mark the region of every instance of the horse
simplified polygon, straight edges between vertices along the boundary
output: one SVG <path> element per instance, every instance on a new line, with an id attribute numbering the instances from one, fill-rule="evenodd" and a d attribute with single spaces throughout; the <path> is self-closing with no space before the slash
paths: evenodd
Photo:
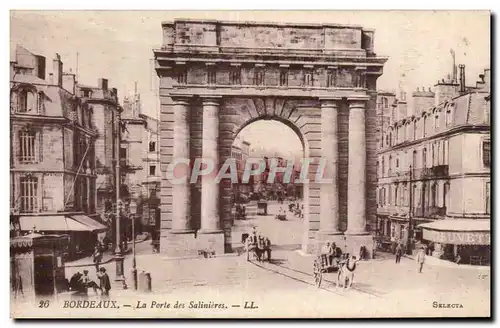
<path id="1" fill-rule="evenodd" d="M 342 282 L 342 286 L 344 290 L 351 288 L 353 283 L 354 277 L 354 273 L 356 269 L 356 265 L 359 260 L 355 260 L 357 259 L 354 255 L 350 260 L 347 256 L 347 259 L 341 262 L 337 277 L 337 290 L 340 286 L 340 282 Z"/>

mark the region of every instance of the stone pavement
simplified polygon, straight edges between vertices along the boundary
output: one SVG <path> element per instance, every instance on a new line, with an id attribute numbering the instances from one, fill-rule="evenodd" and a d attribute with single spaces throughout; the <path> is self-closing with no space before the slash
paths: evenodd
<path id="1" fill-rule="evenodd" d="M 124 290 L 113 284 L 111 299 L 130 305 L 138 300 L 167 301 L 188 300 L 226 302 L 230 308 L 220 312 L 189 311 L 179 312 L 172 310 L 161 314 L 160 317 L 190 316 L 229 317 L 337 317 L 426 316 L 458 316 L 489 315 L 490 293 L 490 272 L 426 264 L 422 273 L 418 273 L 415 261 L 404 257 L 397 265 L 392 254 L 378 253 L 377 259 L 358 262 L 352 290 L 345 291 L 336 289 L 336 274 L 325 274 L 320 290 L 314 286 L 312 270 L 314 257 L 299 255 L 301 222 L 291 214 L 286 221 L 274 220 L 275 206 L 271 206 L 270 215 L 236 222 L 233 234 L 234 247 L 241 247 L 240 234 L 249 230 L 255 225 L 260 232 L 270 237 L 274 244 L 271 263 L 247 262 L 245 254 L 211 258 L 169 259 L 163 254 L 154 254 L 146 251 L 137 257 L 137 272 L 145 271 L 151 273 L 153 293 L 148 294 L 132 290 L 131 272 L 132 256 L 126 255 L 124 266 L 129 289 Z M 135 311 L 129 312 L 120 312 L 120 316 L 144 317 L 157 316 L 159 312 Z M 244 304 L 245 301 L 255 302 L 260 308 L 246 311 L 230 304 Z M 433 307 L 437 304 L 460 303 L 464 308 L 456 309 Z M 115 262 L 104 264 L 111 279 L 115 278 Z M 66 278 L 84 268 L 66 267 Z M 113 312 L 107 311 L 102 316 L 112 316 Z M 92 267 L 89 272 L 92 279 L 95 275 Z M 71 310 L 71 316 L 79 312 Z"/>
<path id="2" fill-rule="evenodd" d="M 476 271 L 425 265 L 423 273 L 419 274 L 415 262 L 404 257 L 398 265 L 391 254 L 383 254 L 377 260 L 360 261 L 355 274 L 353 289 L 346 291 L 336 289 L 336 274 L 326 274 L 320 289 L 314 286 L 312 271 L 313 256 L 303 256 L 294 251 L 278 250 L 273 252 L 273 261 L 269 263 L 246 262 L 245 255 L 207 259 L 167 259 L 161 254 L 141 255 L 137 257 L 137 268 L 151 273 L 153 292 L 149 294 L 131 290 L 131 256 L 125 258 L 125 271 L 129 289 L 123 290 L 113 283 L 110 299 L 118 301 L 123 305 L 131 305 L 130 312 L 125 311 L 91 312 L 94 317 L 100 316 L 141 317 L 157 316 L 162 317 L 188 316 L 197 317 L 330 317 L 368 317 L 417 315 L 422 316 L 450 316 L 489 315 L 490 274 L 479 276 Z M 140 311 L 132 308 L 139 301 L 179 301 L 225 302 L 229 308 L 219 312 L 205 312 L 201 310 L 160 312 Z M 461 303 L 465 310 L 434 308 L 433 303 Z M 104 264 L 112 281 L 115 276 L 115 262 Z M 245 311 L 241 308 L 246 301 L 255 303 L 260 308 Z M 68 314 L 74 317 L 90 313 L 82 310 L 72 309 Z M 81 268 L 69 267 L 65 269 L 67 277 Z M 90 291 L 89 299 L 98 300 Z M 232 304 L 241 304 L 240 308 L 232 308 Z M 18 311 L 26 310 L 19 306 Z M 94 273 L 90 270 L 91 279 Z"/>

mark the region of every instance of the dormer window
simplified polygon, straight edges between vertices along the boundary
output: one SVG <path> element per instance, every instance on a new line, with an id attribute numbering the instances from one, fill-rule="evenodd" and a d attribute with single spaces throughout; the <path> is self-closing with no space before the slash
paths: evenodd
<path id="1" fill-rule="evenodd" d="M 22 89 L 18 94 L 18 101 L 17 112 L 34 112 L 37 110 L 36 103 L 36 99 L 35 92 L 34 92 L 30 90 Z"/>
<path id="2" fill-rule="evenodd" d="M 445 114 L 446 126 L 450 126 L 452 124 L 452 120 L 453 114 L 454 104 L 452 103 L 447 106 Z"/>
<path id="3" fill-rule="evenodd" d="M 83 90 L 83 97 L 86 98 L 91 98 L 92 96 L 92 91 L 90 90 Z"/>

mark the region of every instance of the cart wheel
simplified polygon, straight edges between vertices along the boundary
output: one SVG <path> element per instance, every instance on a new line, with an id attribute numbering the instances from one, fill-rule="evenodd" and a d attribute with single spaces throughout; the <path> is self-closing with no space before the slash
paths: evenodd
<path id="1" fill-rule="evenodd" d="M 313 271 L 314 277 L 315 286 L 319 289 L 322 281 L 322 272 L 321 267 L 317 260 L 315 260 L 314 265 Z"/>

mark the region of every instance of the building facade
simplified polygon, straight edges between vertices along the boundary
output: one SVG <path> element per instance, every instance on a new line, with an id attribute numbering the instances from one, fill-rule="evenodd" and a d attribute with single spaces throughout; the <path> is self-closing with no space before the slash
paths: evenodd
<path id="1" fill-rule="evenodd" d="M 76 92 L 81 101 L 91 108 L 93 114 L 97 136 L 95 143 L 95 154 L 97 181 L 96 180 L 97 205 L 97 212 L 105 222 L 110 217 L 105 214 L 111 212 L 111 204 L 116 202 L 116 175 L 115 173 L 119 154 L 120 136 L 120 114 L 122 109 L 118 100 L 118 93 L 116 88 L 109 88 L 107 79 L 99 77 L 97 86 L 91 86 L 80 84 L 76 84 Z M 122 190 L 120 194 L 126 194 L 126 190 Z"/>
<path id="2" fill-rule="evenodd" d="M 239 193 L 247 194 L 253 191 L 253 179 L 249 179 L 249 183 L 242 183 L 242 179 L 247 159 L 249 158 L 250 146 L 249 142 L 241 138 L 242 137 L 237 135 L 231 149 L 231 157 L 235 160 L 238 180 L 239 183 L 233 184 L 233 192 L 237 200 Z"/>
<path id="3" fill-rule="evenodd" d="M 131 199 L 138 204 L 138 213 L 141 218 L 141 227 L 136 227 L 138 232 L 145 229 L 150 230 L 156 225 L 156 210 L 159 206 L 160 178 L 158 120 L 142 113 L 140 95 L 136 92 L 132 98 L 126 97 L 124 101 L 123 110 L 121 121 L 123 125 L 120 154 L 122 182 L 126 186 L 131 195 Z"/>
<path id="4" fill-rule="evenodd" d="M 11 219 L 14 219 L 13 227 L 21 233 L 35 230 L 50 233 L 66 233 L 71 236 L 70 255 L 77 255 L 91 250 L 97 238 L 97 233 L 106 231 L 106 227 L 96 221 L 97 196 L 96 191 L 97 169 L 95 157 L 98 132 L 96 126 L 98 120 L 91 106 L 79 97 L 74 73 L 63 73 L 63 65 L 60 56 L 56 53 L 53 63 L 52 71 L 46 79 L 47 70 L 45 57 L 33 54 L 21 46 L 17 46 L 14 57 L 10 61 L 11 75 L 10 79 L 11 167 Z"/>
<path id="5" fill-rule="evenodd" d="M 272 119 L 285 123 L 296 132 L 304 147 L 306 156 L 318 162 L 320 157 L 328 160 L 327 171 L 336 183 L 328 184 L 310 183 L 304 185 L 303 250 L 309 253 L 326 240 L 337 240 L 349 252 L 358 254 L 361 246 L 366 246 L 371 254 L 373 242 L 366 222 L 375 221 L 376 209 L 376 82 L 387 58 L 376 56 L 373 42 L 374 32 L 359 26 L 344 26 L 329 24 L 292 24 L 246 23 L 193 20 L 177 20 L 172 23 L 162 23 L 163 43 L 161 49 L 154 50 L 157 74 L 160 78 L 161 127 L 160 132 L 161 141 L 160 159 L 163 173 L 167 171 L 172 158 L 211 158 L 220 164 L 231 156 L 231 149 L 235 136 L 247 125 L 259 119 Z M 170 255 L 195 254 L 201 249 L 212 248 L 216 253 L 231 252 L 232 188 L 230 181 L 223 181 L 219 184 L 209 177 L 203 177 L 199 188 L 194 193 L 187 174 L 185 183 L 175 184 L 162 176 L 161 250 Z M 314 180 L 316 165 L 312 165 L 310 179 Z M 193 208 L 191 204 L 201 204 L 201 209 Z"/>
<path id="6" fill-rule="evenodd" d="M 489 256 L 489 230 L 489 226 L 491 194 L 490 187 L 490 76 L 489 69 L 480 75 L 480 81 L 473 87 L 465 87 L 465 68 L 460 66 L 460 79 L 454 78 L 438 81 L 433 91 L 424 89 L 413 92 L 413 108 L 407 112 L 406 103 L 396 99 L 391 107 L 386 107 L 382 99 L 387 94 L 379 94 L 379 102 L 386 123 L 382 131 L 377 165 L 378 179 L 378 191 L 377 230 L 379 234 L 396 243 L 408 244 L 408 236 L 429 245 L 432 256 L 454 260 L 460 252 L 464 262 L 469 260 L 474 249 L 486 260 Z M 469 228 L 469 224 L 484 227 L 478 230 Z M 466 239 L 452 241 L 448 240 L 453 233 L 456 238 Z"/>

